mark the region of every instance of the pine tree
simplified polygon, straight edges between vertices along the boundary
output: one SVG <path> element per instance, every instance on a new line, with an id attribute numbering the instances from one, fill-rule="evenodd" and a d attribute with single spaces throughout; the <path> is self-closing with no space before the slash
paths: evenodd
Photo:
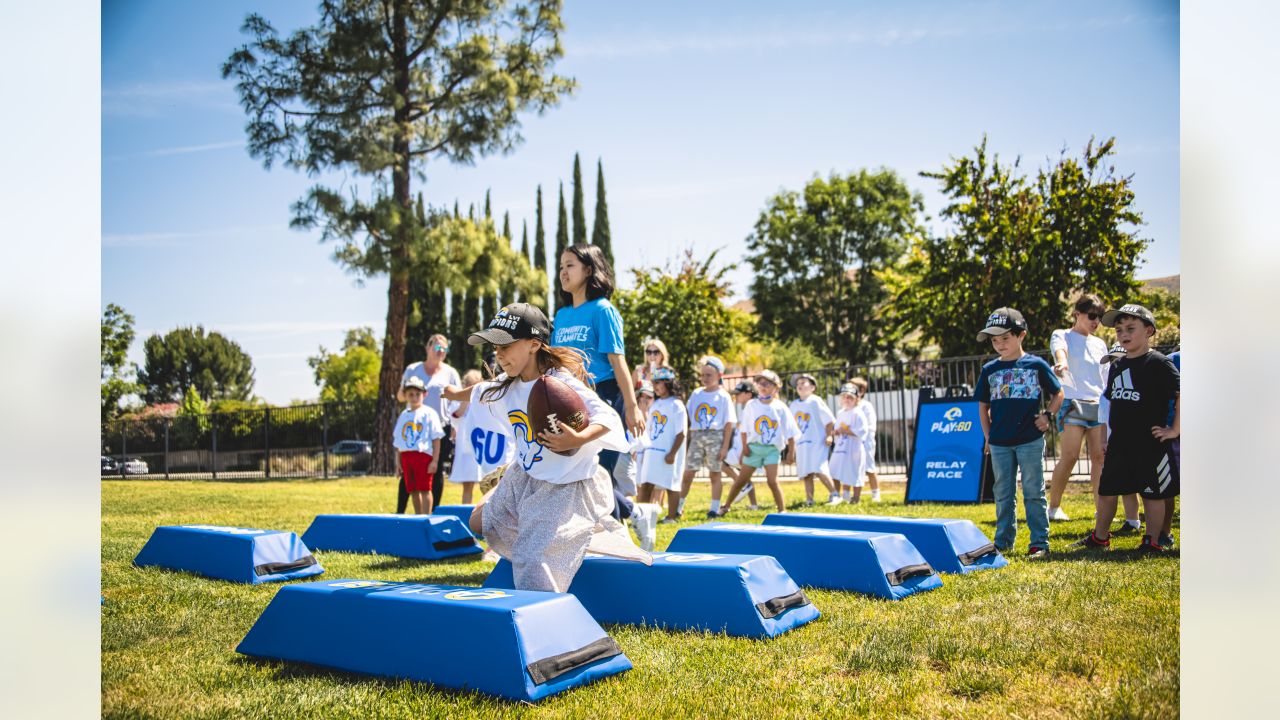
<path id="1" fill-rule="evenodd" d="M 542 191 L 539 184 L 537 191 L 534 260 L 534 267 L 545 275 L 544 290 L 550 285 L 550 277 L 547 271 L 546 246 L 543 213 Z"/>
<path id="2" fill-rule="evenodd" d="M 586 237 L 585 216 L 582 177 L 579 155 L 575 152 L 573 168 L 572 227 L 572 239 L 574 244 L 583 244 L 587 242 Z"/>
<path id="3" fill-rule="evenodd" d="M 612 248 L 605 185 L 603 176 L 602 161 L 598 160 L 597 188 L 594 224 L 591 243 L 599 247 L 607 260 L 611 268 L 616 268 Z"/>
<path id="4" fill-rule="evenodd" d="M 555 251 L 551 265 L 553 282 L 553 302 L 549 303 L 556 311 L 562 306 L 560 294 L 561 288 L 558 270 L 560 258 L 568 247 L 569 232 L 568 227 L 568 220 L 563 190 L 563 183 L 561 182 L 559 188 L 559 200 Z"/>

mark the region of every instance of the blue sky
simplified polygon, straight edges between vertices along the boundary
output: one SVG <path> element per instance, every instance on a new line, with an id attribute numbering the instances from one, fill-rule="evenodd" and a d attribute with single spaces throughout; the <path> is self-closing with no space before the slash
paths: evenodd
<path id="1" fill-rule="evenodd" d="M 573 152 L 582 153 L 590 224 L 596 159 L 603 157 L 615 250 L 624 286 L 628 268 L 665 263 L 689 247 L 738 261 L 755 219 L 769 197 L 781 189 L 798 189 L 813 176 L 885 165 L 923 194 L 928 215 L 943 207 L 934 182 L 918 175 L 970 150 L 987 133 L 991 149 L 1031 170 L 1054 159 L 1064 147 L 1075 155 L 1091 136 L 1118 138 L 1117 170 L 1133 176 L 1145 236 L 1153 239 L 1139 277 L 1172 275 L 1179 271 L 1178 5 L 1165 2 L 1083 2 L 795 3 L 685 2 L 604 3 L 568 0 L 564 11 L 566 55 L 556 70 L 577 79 L 581 89 L 559 107 L 524 121 L 525 143 L 511 155 L 482 159 L 472 167 L 435 165 L 421 190 L 433 205 L 479 203 L 490 187 L 496 214 L 509 210 L 518 236 L 521 219 L 533 220 L 534 188 L 542 184 L 552 234 L 557 184 L 570 179 Z M 195 323 L 222 332 L 241 344 L 255 360 L 258 394 L 275 403 L 318 395 L 305 359 L 321 345 L 337 347 L 346 328 L 371 324 L 381 335 L 386 308 L 386 279 L 372 278 L 362 287 L 331 260 L 332 248 L 288 227 L 289 207 L 313 182 L 343 183 L 342 175 L 313 178 L 277 167 L 268 172 L 244 150 L 244 118 L 231 83 L 220 79 L 220 63 L 244 40 L 238 31 L 246 12 L 259 11 L 284 32 L 313 20 L 314 6 L 306 2 L 184 3 L 106 1 L 103 6 L 102 107 L 102 301 L 120 304 L 137 317 L 136 362 L 145 335 Z M 745 265 L 730 276 L 743 297 L 751 275 Z"/>

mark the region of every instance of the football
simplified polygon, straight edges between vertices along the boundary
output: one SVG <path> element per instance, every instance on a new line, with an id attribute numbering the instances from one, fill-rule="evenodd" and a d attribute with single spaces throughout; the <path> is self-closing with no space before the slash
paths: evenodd
<path id="1" fill-rule="evenodd" d="M 568 425 L 580 432 L 586 429 L 589 424 L 586 405 L 578 394 L 564 382 L 553 376 L 543 375 L 536 380 L 531 389 L 527 406 L 527 415 L 535 438 L 544 430 L 550 434 L 556 434 L 560 432 L 559 424 Z M 577 448 L 556 454 L 568 456 L 576 454 Z"/>

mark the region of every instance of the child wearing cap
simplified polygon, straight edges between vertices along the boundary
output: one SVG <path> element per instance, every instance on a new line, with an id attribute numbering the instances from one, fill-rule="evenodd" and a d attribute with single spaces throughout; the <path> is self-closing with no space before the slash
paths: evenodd
<path id="1" fill-rule="evenodd" d="M 652 383 L 655 395 L 646 418 L 647 437 L 643 463 L 637 482 L 639 486 L 638 503 L 660 503 L 665 492 L 669 514 L 660 523 L 675 523 L 679 518 L 679 480 L 682 475 L 685 458 L 685 437 L 687 430 L 687 411 L 677 394 L 678 390 L 674 370 L 663 367 L 654 372 Z"/>
<path id="2" fill-rule="evenodd" d="M 866 479 L 871 491 L 871 502 L 878 503 L 881 499 L 876 466 L 876 434 L 878 422 L 874 404 L 868 399 L 869 383 L 865 378 L 855 377 L 848 381 L 858 388 L 858 398 L 857 407 L 866 419 L 866 431 L 862 437 L 865 471 Z"/>
<path id="3" fill-rule="evenodd" d="M 509 425 L 516 453 L 497 485 L 474 508 L 469 523 L 472 531 L 484 535 L 491 549 L 512 562 L 515 588 L 565 593 L 588 551 L 651 564 L 651 557 L 633 543 L 624 526 L 611 515 L 614 503 L 610 473 L 599 465 L 601 450 L 626 451 L 628 447 L 619 415 L 586 385 L 587 373 L 581 351 L 548 345 L 553 327 L 539 308 L 518 302 L 501 309 L 484 330 L 469 335 L 468 344 L 494 344 L 501 375 L 471 388 L 448 387 L 444 395 L 453 400 L 470 399 Z M 582 431 L 561 423 L 558 432 L 533 434 L 527 411 L 529 395 L 535 381 L 544 375 L 553 376 L 575 391 L 587 408 L 588 426 Z M 577 448 L 573 455 L 560 454 Z"/>
<path id="4" fill-rule="evenodd" d="M 1110 310 L 1102 316 L 1102 324 L 1116 329 L 1116 341 L 1125 351 L 1125 356 L 1111 362 L 1106 383 L 1109 435 L 1105 447 L 1105 458 L 1096 499 L 1095 528 L 1074 546 L 1089 549 L 1110 550 L 1110 524 L 1116 512 L 1118 496 L 1136 491 L 1142 497 L 1147 519 L 1146 531 L 1138 547 L 1139 552 L 1157 554 L 1164 550 L 1161 534 L 1166 531 L 1166 509 L 1171 508 L 1180 489 L 1179 469 L 1170 450 L 1171 441 L 1179 436 L 1180 421 L 1178 407 L 1180 377 L 1178 370 L 1169 358 L 1150 348 L 1150 340 L 1156 330 L 1155 318 L 1149 310 L 1138 304 L 1127 304 L 1116 310 Z M 1170 402 L 1175 404 L 1171 423 L 1168 415 Z"/>
<path id="5" fill-rule="evenodd" d="M 721 378 L 724 371 L 724 362 L 715 356 L 705 356 L 699 362 L 699 375 L 702 385 L 689 396 L 687 405 L 690 431 L 688 442 L 687 461 L 682 482 L 680 506 L 681 513 L 691 487 L 694 476 L 699 469 L 706 468 L 709 473 L 711 496 L 708 518 L 718 517 L 722 494 L 721 472 L 732 445 L 732 437 L 737 418 L 734 402 L 721 386 Z"/>
<path id="6" fill-rule="evenodd" d="M 1111 536 L 1124 536 L 1138 534 L 1142 527 L 1142 516 L 1139 510 L 1139 500 L 1136 492 L 1120 496 L 1125 515 L 1125 519 L 1118 529 L 1111 532 Z M 1104 391 L 1099 397 L 1098 410 L 1098 420 L 1101 425 L 1101 439 L 1099 443 L 1099 455 L 1103 455 L 1110 430 L 1108 426 L 1111 405 Z M 1125 348 L 1117 343 L 1112 345 L 1107 354 L 1099 360 L 1104 386 L 1108 365 L 1126 354 Z M 1102 467 L 1105 461 L 1104 456 L 1090 469 L 1095 470 L 1100 480 Z M 1095 483 L 1092 488 L 1096 505 L 1097 484 Z M 1059 417 L 1063 416 L 1060 410 Z"/>
<path id="7" fill-rule="evenodd" d="M 1029 559 L 1045 559 L 1049 555 L 1048 516 L 1043 469 L 1044 435 L 1063 400 L 1062 386 L 1045 360 L 1023 352 L 1022 343 L 1028 327 L 1020 311 L 1005 307 L 992 312 L 977 337 L 979 342 L 990 341 L 998 357 L 982 366 L 973 397 L 979 404 L 979 417 L 995 476 L 994 488 L 997 527 L 995 545 L 1004 552 L 1013 547 L 1017 531 L 1016 502 L 1017 472 L 1021 470 L 1024 508 L 1030 539 L 1027 555 Z M 1048 409 L 1040 410 L 1046 400 Z"/>
<path id="8" fill-rule="evenodd" d="M 828 503 L 839 500 L 839 493 L 832 488 L 831 471 L 828 461 L 828 443 L 833 433 L 835 418 L 825 400 L 814 395 L 817 383 L 813 375 L 801 374 L 794 379 L 794 385 L 800 397 L 790 403 L 789 408 L 795 418 L 799 431 L 795 445 L 797 474 L 803 481 L 806 497 L 806 507 L 814 506 L 814 482 L 815 476 L 829 492 Z"/>
<path id="9" fill-rule="evenodd" d="M 757 397 L 748 402 L 741 416 L 740 433 L 744 450 L 742 461 L 744 467 L 734 482 L 729 494 L 730 502 L 723 506 L 721 515 L 727 514 L 738 493 L 750 479 L 755 469 L 763 467 L 778 512 L 784 511 L 783 495 L 777 482 L 778 463 L 785 457 L 794 457 L 796 436 L 800 433 L 793 414 L 777 395 L 782 383 L 775 371 L 765 369 L 755 377 Z"/>
<path id="10" fill-rule="evenodd" d="M 831 458 L 832 477 L 837 488 L 843 491 L 842 502 L 855 504 L 859 502 L 865 476 L 866 454 L 863 439 L 867 433 L 867 418 L 860 408 L 861 389 L 850 381 L 841 386 L 839 393 L 840 411 L 836 417 L 834 430 L 835 442 Z"/>
<path id="11" fill-rule="evenodd" d="M 416 514 L 430 514 L 432 510 L 432 486 L 440 452 L 441 439 L 444 435 L 443 423 L 436 411 L 423 403 L 427 385 L 419 377 L 411 376 L 402 385 L 403 394 L 409 406 L 399 416 L 393 430 L 393 445 L 399 452 L 405 488 L 412 502 Z"/>
<path id="12" fill-rule="evenodd" d="M 744 468 L 742 464 L 743 448 L 739 424 L 732 433 L 731 444 L 724 461 L 723 472 L 730 480 L 730 484 Z M 754 386 L 746 380 L 740 380 L 733 389 L 735 416 L 741 418 L 746 406 L 755 396 Z M 748 498 L 748 509 L 754 511 L 759 509 L 754 483 L 748 481 L 738 493 L 738 495 L 730 498 L 733 502 L 741 501 L 744 497 Z"/>

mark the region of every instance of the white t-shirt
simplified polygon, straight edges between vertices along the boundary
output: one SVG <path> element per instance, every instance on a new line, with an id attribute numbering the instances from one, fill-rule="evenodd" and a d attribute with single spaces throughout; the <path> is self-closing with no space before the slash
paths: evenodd
<path id="1" fill-rule="evenodd" d="M 456 483 L 467 482 L 477 482 L 498 467 L 509 463 L 514 455 L 513 444 L 509 425 L 497 419 L 483 408 L 478 407 L 480 385 L 472 389 L 471 400 L 464 415 L 456 423 L 456 448 L 449 480 Z"/>
<path id="2" fill-rule="evenodd" d="M 656 398 L 650 408 L 647 420 L 646 433 L 648 437 L 647 446 L 650 451 L 668 452 L 673 446 L 677 435 L 688 432 L 686 408 L 679 398 L 674 397 Z"/>
<path id="3" fill-rule="evenodd" d="M 425 404 L 415 410 L 410 408 L 403 411 L 398 418 L 393 431 L 393 446 L 400 451 L 414 451 L 432 454 L 434 440 L 442 438 L 444 434 L 443 425 L 437 413 Z"/>
<path id="4" fill-rule="evenodd" d="M 877 427 L 877 417 L 874 405 L 865 398 L 862 398 L 855 409 L 861 412 L 865 420 L 865 431 L 861 438 L 864 446 L 870 451 L 875 441 L 875 435 Z"/>
<path id="5" fill-rule="evenodd" d="M 853 432 L 854 436 L 836 434 L 832 455 L 850 452 L 855 445 L 861 447 L 864 439 L 867 435 L 867 426 L 866 415 L 860 409 L 862 403 L 851 409 L 842 410 L 836 415 L 835 425 L 837 430 L 843 428 Z"/>
<path id="6" fill-rule="evenodd" d="M 815 444 L 825 446 L 826 428 L 827 423 L 834 423 L 834 416 L 824 400 L 816 395 L 811 395 L 807 400 L 797 399 L 791 402 L 789 408 L 795 419 L 799 433 L 796 442 L 798 446 L 802 444 Z"/>
<path id="7" fill-rule="evenodd" d="M 735 406 L 728 392 L 721 388 L 712 392 L 702 387 L 690 394 L 687 406 L 688 410 L 689 427 L 693 430 L 722 430 L 727 423 L 736 423 L 737 417 Z"/>
<path id="8" fill-rule="evenodd" d="M 1061 378 L 1065 400 L 1076 400 L 1098 401 L 1105 389 L 1106 368 L 1100 361 L 1109 352 L 1106 343 L 1095 335 L 1086 336 L 1068 328 L 1053 331 L 1050 341 L 1051 360 L 1050 365 L 1056 364 L 1056 352 L 1061 349 L 1067 352 L 1067 375 Z"/>
<path id="9" fill-rule="evenodd" d="M 731 441 L 730 448 L 726 456 L 725 462 L 734 466 L 739 465 L 741 461 L 742 453 L 741 433 L 739 428 L 735 427 L 731 434 Z M 735 416 L 740 418 L 745 410 L 745 406 L 735 404 Z"/>
<path id="10" fill-rule="evenodd" d="M 514 443 L 515 458 L 532 478 L 556 484 L 568 484 L 592 477 L 598 465 L 598 455 L 601 450 L 627 451 L 629 447 L 619 415 L 580 381 L 562 369 L 556 369 L 548 372 L 572 388 L 585 403 L 590 424 L 604 425 L 608 430 L 605 435 L 582 446 L 573 456 L 563 456 L 544 448 L 533 436 L 527 413 L 528 398 L 534 381 L 515 380 L 502 397 L 490 402 L 478 402 L 479 406 L 486 408 L 494 417 L 509 423 Z M 505 379 L 504 373 L 493 381 L 480 383 L 481 390 L 473 390 L 473 396 L 478 400 L 483 390 Z"/>
<path id="11" fill-rule="evenodd" d="M 459 403 L 444 399 L 442 393 L 446 386 L 462 387 L 462 381 L 456 369 L 446 363 L 442 362 L 434 374 L 428 375 L 425 370 L 423 361 L 409 364 L 402 376 L 401 385 L 410 377 L 416 376 L 422 379 L 426 387 L 423 404 L 435 410 L 445 424 L 450 424 L 452 413 L 458 408 Z"/>
<path id="12" fill-rule="evenodd" d="M 747 443 L 771 444 L 780 449 L 785 449 L 787 441 L 797 436 L 799 432 L 795 418 L 788 407 L 776 397 L 767 404 L 756 397 L 748 402 L 741 416 L 741 431 L 747 434 Z"/>

